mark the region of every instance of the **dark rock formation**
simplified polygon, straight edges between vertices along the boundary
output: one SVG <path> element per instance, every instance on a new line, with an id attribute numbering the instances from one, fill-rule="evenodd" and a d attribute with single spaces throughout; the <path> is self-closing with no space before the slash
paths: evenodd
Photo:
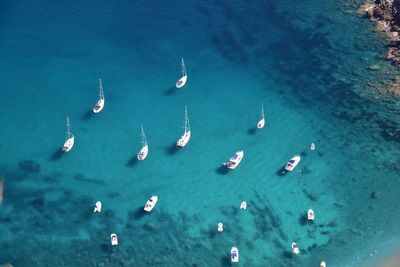
<path id="1" fill-rule="evenodd" d="M 38 173 L 40 172 L 40 164 L 32 160 L 23 160 L 25 161 L 21 161 L 18 166 L 21 170 L 29 172 Z"/>

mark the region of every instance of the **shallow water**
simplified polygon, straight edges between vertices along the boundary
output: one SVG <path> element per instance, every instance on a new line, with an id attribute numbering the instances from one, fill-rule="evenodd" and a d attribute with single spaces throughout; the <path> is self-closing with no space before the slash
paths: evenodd
<path id="1" fill-rule="evenodd" d="M 368 101 L 363 94 L 365 84 L 394 69 L 379 57 L 385 48 L 369 22 L 345 11 L 349 6 L 335 1 L 296 3 L 288 1 L 232 1 L 228 5 L 209 0 L 200 2 L 169 1 L 164 3 L 153 1 L 88 1 L 84 3 L 39 1 L 2 4 L 3 10 L 0 49 L 1 119 L 1 173 L 5 179 L 4 201 L 0 209 L 0 263 L 9 262 L 19 266 L 230 266 L 229 251 L 233 245 L 240 250 L 240 266 L 316 266 L 324 259 L 329 266 L 351 266 L 363 262 L 373 265 L 381 253 L 398 244 L 397 187 L 399 183 L 399 139 L 389 133 L 396 127 L 396 111 L 381 103 Z M 175 141 L 183 134 L 184 105 L 188 106 L 192 132 L 190 143 L 182 150 L 175 149 Z M 73 150 L 66 154 L 60 153 L 68 114 L 76 140 Z M 106 102 L 101 114 L 91 114 L 91 107 L 96 103 L 98 78 L 103 79 Z M 150 150 L 145 161 L 138 162 L 135 155 L 140 149 L 140 126 L 143 122 Z M 222 164 L 237 150 L 245 150 L 244 159 L 237 169 L 227 172 Z M 296 170 L 282 177 L 278 172 L 295 153 L 303 157 Z M 173 86 L 180 74 L 180 60 L 184 56 L 189 78 L 186 86 L 178 90 Z M 152 214 L 144 214 L 142 210 L 147 199 L 155 193 L 160 197 Z M 264 103 L 267 125 L 261 130 L 255 129 Z M 308 208 L 314 208 L 316 219 L 313 224 L 304 221 Z M 109 236 L 113 231 L 119 235 L 119 247 L 111 247 Z M 93 206 L 100 199 L 103 204 L 102 213 L 92 214 Z M 290 245 L 295 240 L 302 252 L 294 257 Z M 382 68 L 376 73 L 367 68 L 378 63 Z M 224 222 L 224 232 L 217 233 L 217 222 Z M 238 209 L 244 199 L 248 204 L 247 210 Z M 316 143 L 317 150 L 309 151 L 310 142 Z"/>

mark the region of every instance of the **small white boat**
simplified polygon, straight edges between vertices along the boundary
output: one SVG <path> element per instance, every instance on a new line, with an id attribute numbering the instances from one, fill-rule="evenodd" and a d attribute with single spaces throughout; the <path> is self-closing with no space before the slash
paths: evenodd
<path id="1" fill-rule="evenodd" d="M 326 264 L 323 260 L 320 265 L 320 267 L 326 267 Z"/>
<path id="2" fill-rule="evenodd" d="M 244 152 L 242 151 L 238 151 L 232 156 L 228 162 L 226 162 L 222 163 L 230 169 L 235 169 L 240 163 L 244 155 Z"/>
<path id="3" fill-rule="evenodd" d="M 239 262 L 239 252 L 237 248 L 236 247 L 232 247 L 231 250 L 231 262 Z"/>
<path id="4" fill-rule="evenodd" d="M 102 81 L 103 80 L 99 79 L 99 99 L 97 103 L 93 106 L 93 111 L 94 113 L 98 113 L 102 111 L 104 107 L 105 103 L 104 93 L 103 90 Z"/>
<path id="5" fill-rule="evenodd" d="M 285 170 L 290 171 L 291 171 L 297 166 L 301 159 L 301 157 L 297 155 L 295 155 L 292 159 L 291 158 L 287 164 L 286 163 Z"/>
<path id="6" fill-rule="evenodd" d="M 176 83 L 176 87 L 179 88 L 183 87 L 186 84 L 187 80 L 187 75 L 185 66 L 183 57 L 182 56 L 181 68 L 182 76 Z"/>
<path id="7" fill-rule="evenodd" d="M 112 233 L 111 236 L 111 242 L 112 246 L 114 246 L 118 245 L 118 238 L 116 234 L 114 233 Z"/>
<path id="8" fill-rule="evenodd" d="M 147 202 L 144 208 L 145 211 L 150 212 L 155 206 L 158 200 L 158 196 L 152 196 Z"/>
<path id="9" fill-rule="evenodd" d="M 314 220 L 315 214 L 314 216 L 314 211 L 312 209 L 308 209 L 308 213 L 307 211 L 308 216 L 308 220 Z"/>
<path id="10" fill-rule="evenodd" d="M 299 248 L 295 242 L 293 242 L 291 246 L 292 246 L 293 253 L 297 255 L 298 253 L 299 255 Z"/>
<path id="11" fill-rule="evenodd" d="M 257 127 L 259 129 L 260 129 L 264 127 L 265 123 L 264 110 L 263 105 L 262 103 L 262 107 L 261 120 L 258 122 Z"/>
<path id="12" fill-rule="evenodd" d="M 311 143 L 310 148 L 310 150 L 315 150 L 315 148 L 316 148 L 314 143 Z"/>
<path id="13" fill-rule="evenodd" d="M 73 148 L 74 142 L 74 136 L 71 131 L 70 126 L 69 118 L 67 115 L 67 122 L 66 129 L 67 127 L 66 134 L 66 140 L 63 147 L 62 146 L 62 151 L 64 152 L 68 152 Z"/>
<path id="14" fill-rule="evenodd" d="M 94 212 L 101 212 L 102 207 L 102 203 L 99 201 L 97 201 L 95 205 Z"/>
<path id="15" fill-rule="evenodd" d="M 177 147 L 181 148 L 185 147 L 188 142 L 189 142 L 191 135 L 190 125 L 189 120 L 187 108 L 187 106 L 185 106 L 185 110 L 184 125 L 184 133 L 181 137 L 176 143 Z"/>
<path id="16" fill-rule="evenodd" d="M 141 139 L 142 147 L 138 154 L 137 155 L 137 159 L 139 160 L 143 160 L 147 157 L 148 153 L 148 146 L 146 138 L 143 127 L 143 125 L 141 125 L 141 133 L 142 141 Z"/>
<path id="17" fill-rule="evenodd" d="M 246 209 L 247 208 L 247 204 L 246 201 L 243 201 L 241 204 L 240 209 Z"/>
<path id="18" fill-rule="evenodd" d="M 222 232 L 223 230 L 223 223 L 219 222 L 221 223 L 218 223 L 218 232 Z"/>

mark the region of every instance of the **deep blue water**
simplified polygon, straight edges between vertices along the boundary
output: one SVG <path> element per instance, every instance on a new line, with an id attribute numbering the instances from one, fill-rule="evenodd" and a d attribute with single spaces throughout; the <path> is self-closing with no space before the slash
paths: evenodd
<path id="1" fill-rule="evenodd" d="M 8 262 L 18 266 L 229 266 L 231 246 L 239 247 L 241 266 L 317 266 L 324 259 L 328 266 L 355 266 L 362 263 L 373 266 L 391 249 L 399 248 L 398 229 L 399 136 L 393 133 L 397 126 L 398 110 L 389 108 L 383 103 L 366 98 L 365 85 L 395 71 L 381 56 L 385 48 L 369 22 L 346 10 L 357 10 L 357 3 L 350 7 L 347 2 L 307 0 L 297 3 L 287 0 L 179 1 L 130 0 L 122 1 L 40 1 L 5 1 L 1 3 L 0 54 L 0 120 L 2 124 L 0 132 L 0 174 L 5 180 L 4 200 L 0 208 L 0 264 Z M 175 149 L 175 142 L 182 135 L 184 105 L 188 106 L 192 132 L 190 143 L 182 150 Z M 60 153 L 65 134 L 65 118 L 68 114 L 75 137 L 75 147 L 67 154 Z M 150 152 L 144 162 L 134 160 L 140 148 L 140 123 L 145 127 Z M 227 173 L 222 164 L 237 150 L 245 150 L 244 159 L 237 169 Z M 106 103 L 101 114 L 92 114 L 91 109 L 97 100 L 99 78 L 103 79 Z M 297 169 L 283 177 L 277 173 L 295 153 L 303 157 Z M 180 58 L 184 56 L 189 79 L 185 88 L 176 89 L 174 85 L 180 74 Z M 152 214 L 144 214 L 142 210 L 147 199 L 155 194 L 160 197 Z M 263 102 L 267 122 L 264 129 L 256 130 Z M 317 217 L 313 225 L 305 221 L 306 211 L 312 207 Z M 114 232 L 118 234 L 119 246 L 111 247 L 109 236 Z M 103 204 L 102 213 L 93 214 L 93 206 L 100 199 Z M 302 251 L 296 256 L 291 253 L 291 244 L 295 240 Z M 367 67 L 374 64 L 382 66 L 378 72 L 371 72 Z M 224 222 L 224 232 L 217 233 L 217 222 Z M 244 199 L 249 204 L 246 211 L 238 209 Z M 316 143 L 317 150 L 309 151 L 310 142 Z"/>

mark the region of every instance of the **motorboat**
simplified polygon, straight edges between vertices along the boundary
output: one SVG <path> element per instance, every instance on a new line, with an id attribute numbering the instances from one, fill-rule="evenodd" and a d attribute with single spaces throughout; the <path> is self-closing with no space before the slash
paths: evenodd
<path id="1" fill-rule="evenodd" d="M 314 213 L 315 212 L 311 209 L 308 209 L 308 213 L 307 211 L 308 216 L 308 220 L 312 220 L 313 221 L 315 216 Z"/>
<path id="2" fill-rule="evenodd" d="M 239 252 L 237 248 L 236 247 L 232 247 L 231 250 L 231 262 L 239 262 Z"/>
<path id="3" fill-rule="evenodd" d="M 246 209 L 247 208 L 247 204 L 246 201 L 243 201 L 241 204 L 240 209 Z"/>
<path id="4" fill-rule="evenodd" d="M 104 107 L 105 103 L 104 93 L 102 83 L 102 79 L 99 79 L 99 99 L 97 103 L 93 106 L 93 111 L 94 113 L 98 113 L 102 111 Z"/>
<path id="5" fill-rule="evenodd" d="M 66 140 L 63 147 L 62 146 L 62 151 L 64 152 L 68 152 L 73 148 L 74 142 L 74 135 L 72 134 L 69 119 L 68 115 L 67 118 L 67 122 L 66 129 L 67 127 L 66 134 Z"/>
<path id="6" fill-rule="evenodd" d="M 292 246 L 293 253 L 297 255 L 298 253 L 299 255 L 299 248 L 295 242 L 293 242 L 291 246 Z"/>
<path id="7" fill-rule="evenodd" d="M 118 245 L 118 238 L 116 234 L 114 233 L 112 233 L 111 236 L 111 242 L 112 246 L 114 246 Z"/>
<path id="8" fill-rule="evenodd" d="M 320 267 L 326 267 L 326 264 L 323 260 L 320 265 Z"/>
<path id="9" fill-rule="evenodd" d="M 260 129 L 264 127 L 265 123 L 264 110 L 263 105 L 262 103 L 262 107 L 261 118 L 260 120 L 257 124 L 257 128 Z"/>
<path id="10" fill-rule="evenodd" d="M 137 159 L 139 160 L 143 160 L 147 157 L 148 153 L 148 146 L 146 138 L 143 127 L 143 125 L 141 125 L 141 139 L 142 147 L 138 154 L 137 155 Z"/>
<path id="11" fill-rule="evenodd" d="M 286 164 L 285 169 L 287 171 L 291 171 L 297 166 L 301 159 L 301 157 L 297 155 L 294 156 L 294 157 L 290 159 L 288 163 Z"/>
<path id="12" fill-rule="evenodd" d="M 182 75 L 180 79 L 176 82 L 176 87 L 179 88 L 183 87 L 186 84 L 187 80 L 187 75 L 185 66 L 183 57 L 182 56 L 181 67 L 181 71 Z"/>
<path id="13" fill-rule="evenodd" d="M 219 222 L 221 223 L 218 223 L 218 232 L 222 232 L 223 230 L 223 223 Z"/>
<path id="14" fill-rule="evenodd" d="M 244 155 L 244 153 L 243 151 L 239 151 L 234 154 L 233 155 L 228 162 L 227 162 L 222 163 L 230 169 L 235 169 L 240 163 Z"/>
<path id="15" fill-rule="evenodd" d="M 176 145 L 178 148 L 182 148 L 186 146 L 186 145 L 189 141 L 191 136 L 190 124 L 188 115 L 187 106 L 185 106 L 185 110 L 184 125 L 184 133 L 181 137 L 177 142 Z"/>
<path id="16" fill-rule="evenodd" d="M 147 202 L 144 208 L 144 210 L 148 212 L 152 211 L 152 210 L 155 206 L 158 200 L 158 196 L 152 196 Z"/>
<path id="17" fill-rule="evenodd" d="M 102 207 L 102 203 L 99 201 L 97 201 L 95 205 L 94 212 L 101 212 Z"/>

